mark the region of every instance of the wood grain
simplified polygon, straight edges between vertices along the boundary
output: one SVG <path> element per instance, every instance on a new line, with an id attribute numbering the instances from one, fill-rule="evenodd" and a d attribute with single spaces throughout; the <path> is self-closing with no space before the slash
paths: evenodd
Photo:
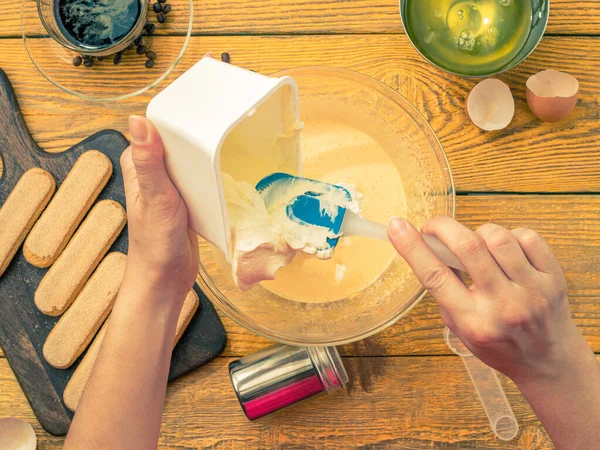
<path id="1" fill-rule="evenodd" d="M 600 196 L 458 196 L 457 216 L 460 221 L 472 229 L 491 221 L 507 227 L 527 226 L 538 230 L 549 242 L 563 265 L 568 282 L 572 314 L 594 351 L 600 352 L 600 252 Z M 394 325 L 366 341 L 345 346 L 341 350 L 343 354 L 353 356 L 382 356 L 451 354 L 442 340 L 443 326 L 436 301 L 427 296 L 409 314 Z M 220 313 L 228 335 L 228 341 L 224 356 L 244 356 L 263 348 L 269 342 L 247 331 Z"/>
<path id="2" fill-rule="evenodd" d="M 380 33 L 390 34 L 403 32 L 397 0 L 201 0 L 192 0 L 195 13 L 193 31 L 194 35 L 289 34 L 371 34 Z M 573 35 L 578 34 L 598 34 L 600 23 L 600 4 L 595 0 L 552 0 L 548 33 Z M 187 0 L 171 0 L 173 9 L 166 24 L 157 28 L 157 34 L 185 33 L 187 29 L 187 17 L 178 17 L 178 13 L 187 4 Z M 0 29 L 0 37 L 16 37 L 21 35 L 19 8 L 6 11 L 2 19 L 3 25 Z M 28 7 L 35 9 L 35 3 L 30 1 Z"/>
<path id="3" fill-rule="evenodd" d="M 459 357 L 442 357 L 390 358 L 345 358 L 344 362 L 352 381 L 347 392 L 331 397 L 315 397 L 253 422 L 246 420 L 231 386 L 227 372 L 228 358 L 220 358 L 170 385 L 168 390 L 159 446 L 163 449 L 215 449 L 286 448 L 344 449 L 353 448 L 376 449 L 400 448 L 405 449 L 457 448 L 515 449 L 553 449 L 549 438 L 530 408 L 511 382 L 502 377 L 502 383 L 520 426 L 520 433 L 513 441 L 505 443 L 495 438 L 464 367 Z M 61 449 L 62 439 L 50 437 L 37 424 L 5 360 L 0 361 L 0 416 L 9 415 L 22 418 L 33 425 L 39 440 L 40 449 Z"/>
<path id="4" fill-rule="evenodd" d="M 457 190 L 464 192 L 600 192 L 600 155 L 597 137 L 600 133 L 600 101 L 597 94 L 600 90 L 600 38 L 580 37 L 546 38 L 535 53 L 521 66 L 500 77 L 511 86 L 516 98 L 517 112 L 513 123 L 504 131 L 487 133 L 478 129 L 468 121 L 463 106 L 466 98 L 475 81 L 449 75 L 433 68 L 421 59 L 403 35 L 380 35 L 373 36 L 228 37 L 197 37 L 193 39 L 183 60 L 168 80 L 172 80 L 199 59 L 207 50 L 231 52 L 233 63 L 267 74 L 290 67 L 313 65 L 339 66 L 358 71 L 382 81 L 405 96 L 428 119 L 447 151 L 454 174 Z M 158 89 L 123 102 L 90 104 L 57 90 L 34 69 L 20 42 L 14 41 L 14 45 L 0 45 L 0 64 L 12 77 L 30 129 L 36 139 L 50 151 L 60 151 L 103 126 L 126 131 L 127 114 L 144 114 L 147 104 Z M 525 80 L 533 73 L 550 67 L 570 72 L 581 81 L 581 98 L 572 117 L 557 124 L 544 124 L 535 119 L 525 103 Z M 113 77 L 107 77 L 103 83 L 121 82 L 128 76 L 126 71 L 117 70 Z"/>
<path id="5" fill-rule="evenodd" d="M 195 0 L 194 37 L 181 64 L 159 88 L 163 88 L 209 50 L 231 53 L 233 63 L 267 74 L 287 68 L 308 65 L 327 65 L 350 68 L 379 79 L 407 97 L 431 123 L 449 154 L 457 188 L 463 192 L 600 192 L 600 155 L 597 138 L 600 132 L 599 99 L 600 48 L 597 37 L 600 23 L 600 3 L 596 0 L 553 0 L 548 35 L 566 35 L 561 37 L 546 37 L 536 52 L 518 68 L 501 77 L 511 86 L 518 102 L 514 123 L 503 133 L 482 133 L 467 122 L 462 105 L 474 82 L 449 75 L 432 68 L 419 57 L 403 34 L 396 0 Z M 435 302 L 427 297 L 406 317 L 377 336 L 340 349 L 344 355 L 379 356 L 375 358 L 344 358 L 353 381 L 349 395 L 332 398 L 316 398 L 256 422 L 246 421 L 232 391 L 227 375 L 228 358 L 221 358 L 170 385 L 159 448 L 369 448 L 452 448 L 553 449 L 547 435 L 511 382 L 502 380 L 522 429 L 516 440 L 506 444 L 494 439 L 460 359 L 448 355 L 442 340 L 442 324 Z M 563 264 L 568 278 L 573 314 L 595 351 L 600 351 L 600 266 L 596 248 L 600 247 L 600 196 L 520 196 L 458 197 L 458 218 L 472 228 L 490 220 L 508 226 L 524 225 L 537 228 L 550 242 Z M 96 131 L 108 127 L 126 131 L 127 114 L 141 114 L 158 88 L 124 103 L 90 104 L 60 92 L 39 75 L 27 57 L 20 39 L 4 39 L 0 51 L 0 65 L 11 75 L 33 135 L 47 149 L 60 152 Z M 555 125 L 540 124 L 530 113 L 524 99 L 524 82 L 530 74 L 550 67 L 567 71 L 581 79 L 581 99 L 571 120 Z M 61 449 L 63 440 L 43 433 L 4 358 L 0 358 L 0 416 L 16 415 L 35 425 L 41 449 Z M 245 355 L 264 347 L 269 342 L 246 331 L 226 318 L 222 319 L 230 335 L 226 355 Z M 20 37 L 19 8 L 8 9 L 3 15 L 0 38 Z M 158 34 L 181 34 L 185 24 L 173 15 L 169 26 L 158 30 Z M 98 81 L 124 83 L 124 71 Z M 159 37 L 167 42 L 164 55 L 172 54 L 176 38 Z M 424 355 L 398 359 L 389 355 Z M 169 0 L 175 5 L 185 0 Z"/>

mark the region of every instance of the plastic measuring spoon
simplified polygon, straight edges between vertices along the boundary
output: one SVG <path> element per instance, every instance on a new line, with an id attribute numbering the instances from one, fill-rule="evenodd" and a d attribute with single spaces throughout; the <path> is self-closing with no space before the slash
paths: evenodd
<path id="1" fill-rule="evenodd" d="M 495 371 L 486 365 L 473 355 L 451 330 L 446 327 L 444 336 L 445 342 L 452 352 L 461 357 L 486 413 L 492 430 L 499 439 L 506 441 L 512 440 L 518 433 L 519 428 L 517 420 L 508 401 Z"/>
<path id="2" fill-rule="evenodd" d="M 266 177 L 257 184 L 256 189 L 262 195 L 267 208 L 284 198 L 290 199 L 287 205 L 287 215 L 290 219 L 308 226 L 316 226 L 328 228 L 337 237 L 328 239 L 329 248 L 333 248 L 339 243 L 339 236 L 360 236 L 389 242 L 387 226 L 364 219 L 348 210 L 344 204 L 338 205 L 329 205 L 324 209 L 322 203 L 324 197 L 334 191 L 341 193 L 338 197 L 343 200 L 352 201 L 350 192 L 344 187 L 281 173 L 276 173 Z M 448 266 L 463 271 L 464 267 L 457 257 L 434 235 L 422 234 L 424 240 L 441 261 Z M 290 191 L 299 195 L 289 196 Z M 296 191 L 300 185 L 300 190 Z"/>

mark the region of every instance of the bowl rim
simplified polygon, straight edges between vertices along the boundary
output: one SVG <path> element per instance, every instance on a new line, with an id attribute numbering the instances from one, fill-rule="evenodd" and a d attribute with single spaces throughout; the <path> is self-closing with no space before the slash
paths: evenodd
<path id="1" fill-rule="evenodd" d="M 405 8 L 402 7 L 410 0 L 399 0 L 399 8 L 402 26 L 406 36 L 413 47 L 425 61 L 437 68 L 449 74 L 455 75 L 467 78 L 478 79 L 493 77 L 506 72 L 514 68 L 524 62 L 537 48 L 543 39 L 549 22 L 551 4 L 551 0 L 543 0 L 547 5 L 547 12 L 545 16 L 545 22 L 540 36 L 535 44 L 530 51 L 518 60 L 502 69 L 488 74 L 476 75 L 462 73 L 453 71 L 440 66 L 423 54 L 421 50 L 416 45 L 405 24 Z"/>
<path id="2" fill-rule="evenodd" d="M 219 297 L 226 298 L 215 285 L 211 278 L 204 270 L 200 261 L 197 280 L 204 294 L 236 324 L 253 333 L 270 340 L 289 345 L 311 347 L 334 346 L 342 345 L 358 341 L 376 334 L 392 325 L 405 316 L 424 298 L 427 292 L 420 282 L 411 295 L 415 300 L 401 312 L 392 314 L 387 318 L 363 331 L 352 336 L 347 335 L 324 339 L 306 338 L 292 338 L 248 318 L 246 315 L 231 307 L 229 302 L 222 302 Z M 446 195 L 448 213 L 452 218 L 456 218 L 456 191 L 451 167 L 446 153 L 435 131 L 422 113 L 404 96 L 383 82 L 372 77 L 352 70 L 335 67 L 312 65 L 314 66 L 302 66 L 278 71 L 270 75 L 274 77 L 289 76 L 299 72 L 312 71 L 339 73 L 364 80 L 369 84 L 374 84 L 384 91 L 394 100 L 399 98 L 402 106 L 408 108 L 410 113 L 414 114 L 424 127 L 429 130 L 429 134 L 435 141 L 437 148 L 434 152 L 447 178 L 448 189 Z"/>

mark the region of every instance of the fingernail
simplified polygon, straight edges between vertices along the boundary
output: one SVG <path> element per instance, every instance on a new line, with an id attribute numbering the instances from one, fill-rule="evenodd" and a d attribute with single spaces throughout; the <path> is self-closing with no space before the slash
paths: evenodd
<path id="1" fill-rule="evenodd" d="M 129 125 L 132 141 L 138 144 L 142 144 L 146 142 L 148 137 L 148 132 L 147 119 L 143 117 L 139 116 L 129 116 Z"/>
<path id="2" fill-rule="evenodd" d="M 392 218 L 389 223 L 389 227 L 390 231 L 393 236 L 399 236 L 403 234 L 407 229 L 407 225 L 405 220 L 398 218 Z"/>

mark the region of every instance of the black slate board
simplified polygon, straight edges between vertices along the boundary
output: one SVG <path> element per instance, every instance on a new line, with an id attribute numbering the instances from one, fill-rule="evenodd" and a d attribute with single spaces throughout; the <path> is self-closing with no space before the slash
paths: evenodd
<path id="1" fill-rule="evenodd" d="M 47 316 L 37 310 L 33 300 L 35 290 L 47 269 L 40 269 L 29 265 L 20 249 L 0 280 L 0 345 L 40 423 L 51 434 L 62 435 L 67 433 L 73 414 L 63 405 L 62 396 L 65 387 L 80 360 L 67 370 L 56 369 L 46 363 L 42 353 L 42 348 L 47 336 L 59 318 Z M 13 90 L 5 73 L 0 68 L 0 155 L 3 165 L 3 173 L 0 179 L 0 205 L 2 205 L 23 173 L 33 167 L 40 167 L 51 173 L 59 186 L 81 153 L 93 149 L 105 153 L 113 163 L 113 175 L 98 199 L 114 199 L 125 207 L 122 173 L 119 162 L 120 155 L 129 143 L 123 135 L 111 129 L 97 133 L 59 155 L 42 151 L 33 140 L 24 122 Z M 196 285 L 195 289 L 200 299 L 200 307 L 174 351 L 171 364 L 169 379 L 173 380 L 210 361 L 223 351 L 226 341 L 225 330 L 213 306 Z M 116 241 L 110 250 L 127 253 L 128 242 L 126 229 Z"/>

